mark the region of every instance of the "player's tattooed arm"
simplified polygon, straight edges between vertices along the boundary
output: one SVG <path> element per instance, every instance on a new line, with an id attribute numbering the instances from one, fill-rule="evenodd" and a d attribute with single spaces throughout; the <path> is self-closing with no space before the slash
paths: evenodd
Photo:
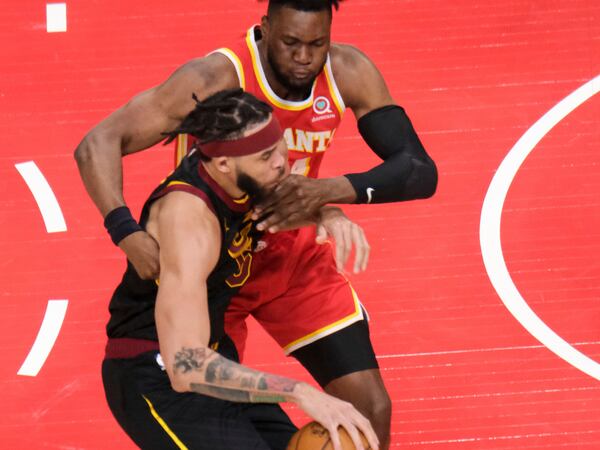
<path id="1" fill-rule="evenodd" d="M 241 403 L 277 403 L 285 401 L 293 401 L 307 414 L 327 428 L 331 435 L 335 436 L 340 425 L 349 431 L 356 444 L 360 441 L 357 429 L 367 436 L 371 449 L 379 449 L 377 437 L 369 421 L 356 410 L 351 404 L 320 391 L 305 383 L 251 369 L 227 359 L 206 347 L 182 347 L 174 356 L 172 363 L 167 370 L 172 371 L 174 376 L 187 379 L 183 391 L 190 391 L 229 401 Z"/>
<path id="2" fill-rule="evenodd" d="M 187 373 L 193 371 L 197 371 L 201 370 L 206 359 L 206 348 L 195 348 L 195 349 L 183 347 L 180 351 L 175 354 L 174 368 L 174 372 Z"/>
<path id="3" fill-rule="evenodd" d="M 174 356 L 173 369 L 174 374 L 190 375 L 189 389 L 194 392 L 234 402 L 278 403 L 292 400 L 292 394 L 298 382 L 287 378 L 251 369 L 234 362 L 205 347 L 195 348 L 182 347 Z"/>

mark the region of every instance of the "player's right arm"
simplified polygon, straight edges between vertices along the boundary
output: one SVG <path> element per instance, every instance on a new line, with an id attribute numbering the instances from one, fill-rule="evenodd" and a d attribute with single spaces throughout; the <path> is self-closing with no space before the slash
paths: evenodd
<path id="1" fill-rule="evenodd" d="M 353 438 L 358 449 L 362 449 L 358 432 L 362 431 L 369 441 L 373 449 L 377 448 L 377 437 L 370 424 L 351 404 L 328 395 L 302 382 L 248 368 L 223 357 L 209 348 L 210 326 L 207 291 L 207 279 L 217 263 L 220 253 L 221 233 L 217 219 L 205 203 L 199 198 L 185 192 L 173 192 L 156 202 L 151 209 L 148 230 L 160 244 L 160 279 L 155 310 L 155 317 L 161 353 L 173 390 L 180 392 L 193 392 L 235 402 L 277 403 L 287 401 L 295 402 L 308 414 L 329 430 L 336 449 L 340 450 L 338 426 L 343 426 Z"/>
<path id="2" fill-rule="evenodd" d="M 112 113 L 92 129 L 84 138 L 74 152 L 82 180 L 88 193 L 104 218 L 117 208 L 124 206 L 121 157 L 148 148 L 164 139 L 163 133 L 176 128 L 179 123 L 194 107 L 192 93 L 202 99 L 220 90 L 239 87 L 239 82 L 235 70 L 229 61 L 222 54 L 212 54 L 206 57 L 193 60 L 179 68 L 165 82 L 134 97 L 126 104 Z M 157 275 L 158 267 L 158 247 L 145 233 L 140 231 L 129 235 L 120 241 L 119 245 L 126 254 L 142 278 L 150 278 Z"/>

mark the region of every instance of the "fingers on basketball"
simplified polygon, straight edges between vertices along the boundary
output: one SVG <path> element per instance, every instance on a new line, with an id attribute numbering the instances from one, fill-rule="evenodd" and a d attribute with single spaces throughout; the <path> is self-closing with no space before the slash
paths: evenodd
<path id="1" fill-rule="evenodd" d="M 333 444 L 328 431 L 323 426 L 316 422 L 310 422 L 298 430 L 293 436 L 288 445 L 287 450 L 333 450 Z M 339 427 L 338 430 L 340 438 L 342 450 L 355 450 L 355 447 L 350 436 L 343 427 Z M 365 450 L 372 450 L 365 436 L 359 431 L 360 437 Z"/>

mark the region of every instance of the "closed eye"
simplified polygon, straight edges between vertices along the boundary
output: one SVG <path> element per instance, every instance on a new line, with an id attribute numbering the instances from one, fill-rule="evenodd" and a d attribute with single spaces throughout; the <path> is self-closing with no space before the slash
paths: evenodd
<path id="1" fill-rule="evenodd" d="M 274 149 L 265 152 L 261 154 L 261 159 L 265 161 L 269 160 L 269 159 L 273 153 Z"/>

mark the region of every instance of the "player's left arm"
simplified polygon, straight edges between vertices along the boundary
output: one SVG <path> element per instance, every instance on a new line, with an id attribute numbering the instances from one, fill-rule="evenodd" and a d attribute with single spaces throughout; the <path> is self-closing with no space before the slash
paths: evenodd
<path id="1" fill-rule="evenodd" d="M 374 64 L 364 53 L 349 45 L 335 45 L 331 50 L 334 75 L 345 104 L 355 113 L 360 134 L 372 150 L 384 161 L 380 164 L 365 172 L 349 174 L 343 176 L 351 183 L 355 196 L 352 203 L 383 203 L 412 200 L 431 197 L 437 188 L 437 170 L 433 160 L 429 157 L 404 109 L 395 103 L 381 74 Z"/>
<path id="2" fill-rule="evenodd" d="M 332 203 L 382 203 L 412 200 L 431 197 L 437 188 L 437 170 L 434 162 L 428 155 L 404 109 L 395 103 L 383 77 L 371 60 L 362 52 L 350 45 L 334 45 L 331 49 L 332 67 L 335 79 L 346 106 L 351 108 L 357 119 L 359 132 L 367 144 L 383 161 L 378 165 L 364 172 L 330 178 L 314 179 L 291 175 L 280 185 L 266 203 L 259 206 L 259 211 L 272 213 L 258 227 L 274 232 L 286 227 L 289 221 L 314 214 L 324 205 Z"/>

